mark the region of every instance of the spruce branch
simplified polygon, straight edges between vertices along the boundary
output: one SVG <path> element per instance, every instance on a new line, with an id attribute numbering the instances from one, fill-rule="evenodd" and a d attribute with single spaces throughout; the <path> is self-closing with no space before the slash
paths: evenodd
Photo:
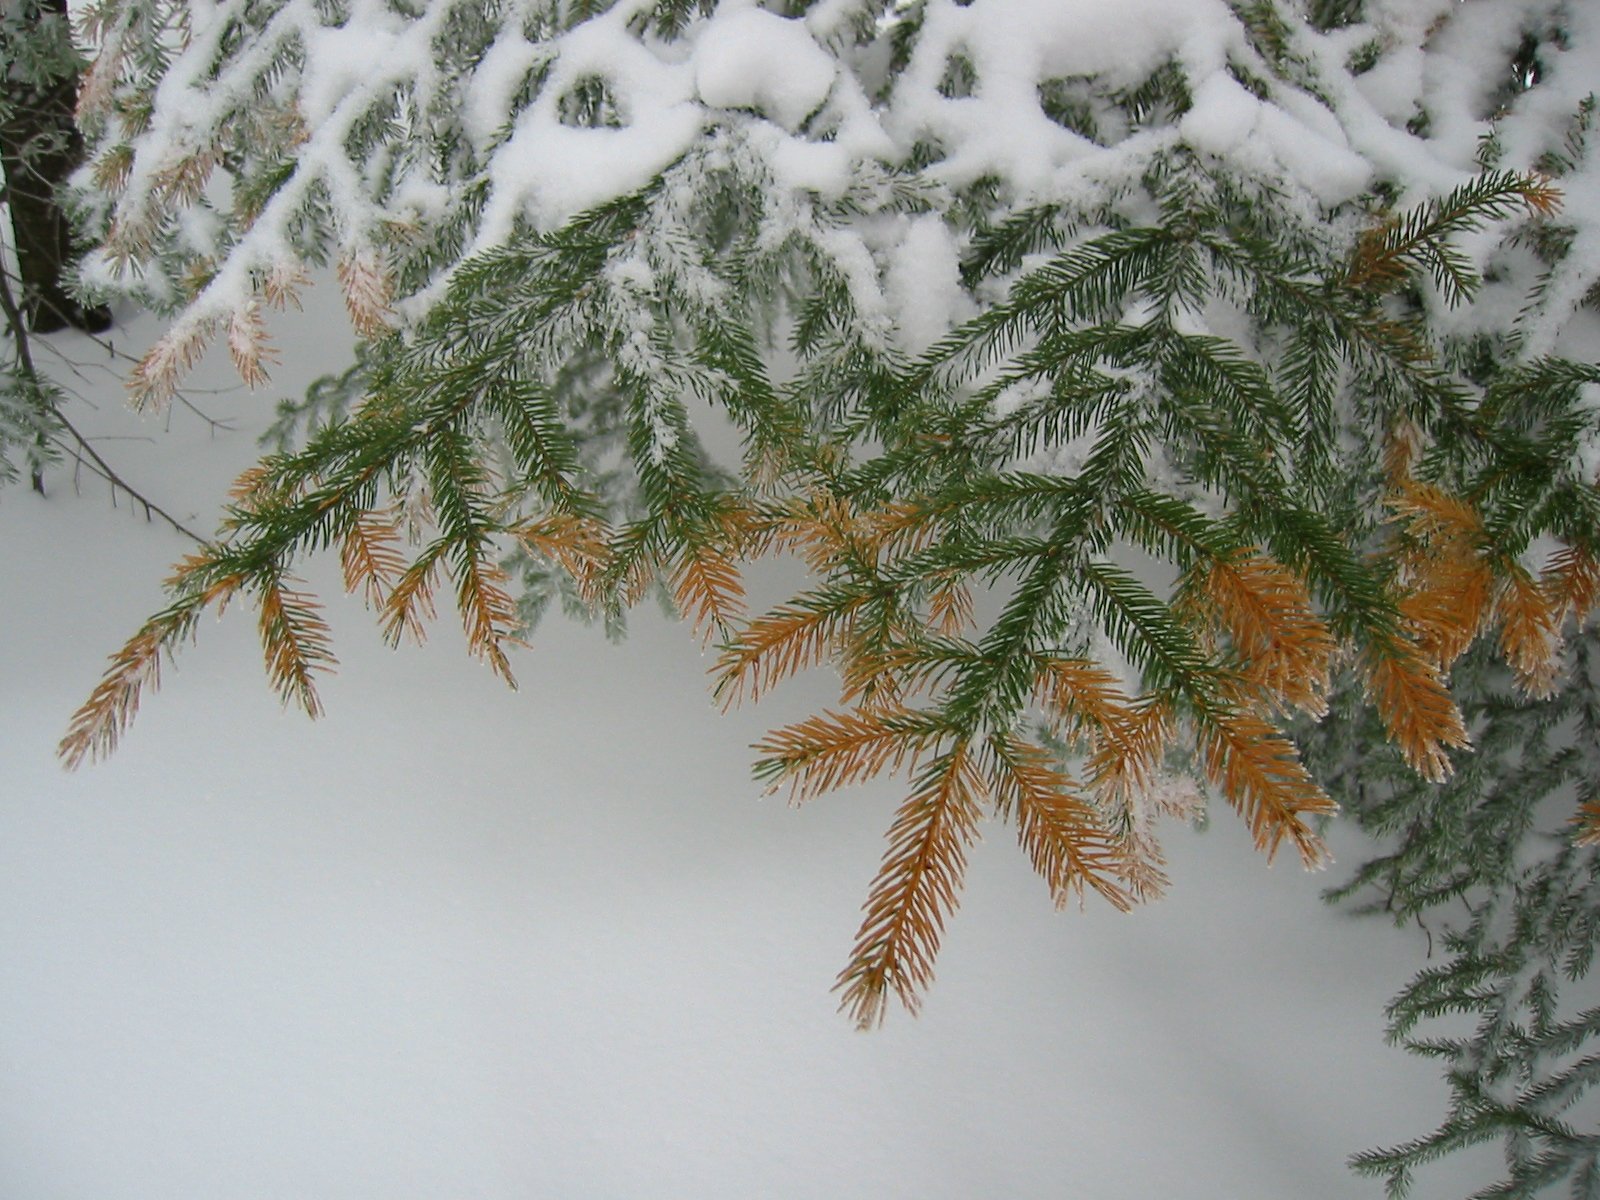
<path id="1" fill-rule="evenodd" d="M 937 715 L 894 704 L 870 704 L 842 713 L 826 712 L 773 732 L 753 747 L 760 754 L 755 767 L 756 778 L 768 782 L 768 793 L 788 782 L 792 802 L 797 803 L 904 768 L 915 770 L 919 759 L 952 731 Z"/>
<path id="2" fill-rule="evenodd" d="M 1014 735 L 996 734 L 988 739 L 986 749 L 991 761 L 988 771 L 998 816 L 1016 822 L 1019 842 L 1035 871 L 1045 882 L 1058 909 L 1082 897 L 1086 886 L 1123 911 L 1159 892 L 1159 873 L 1141 872 L 1130 860 L 1138 851 L 1115 838 L 1089 796 L 1082 794 L 1052 754 L 1042 747 Z"/>
<path id="3" fill-rule="evenodd" d="M 87 759 L 109 757 L 135 716 L 145 688 L 159 688 L 162 654 L 171 655 L 177 646 L 191 635 L 203 603 L 197 598 L 186 598 L 150 618 L 132 638 L 112 657 L 102 679 L 81 708 L 75 714 L 57 752 L 67 769 L 76 769 Z"/>
<path id="4" fill-rule="evenodd" d="M 889 847 L 869 893 L 864 919 L 849 961 L 835 985 L 842 1007 L 863 1030 L 882 1024 L 891 994 L 913 1013 L 920 1006 L 920 994 L 932 980 L 934 961 L 945 922 L 956 908 L 966 866 L 966 850 L 976 838 L 982 803 L 989 793 L 968 743 L 959 741 L 928 763 L 919 773 L 888 834 Z"/>
<path id="5" fill-rule="evenodd" d="M 244 480 L 214 551 L 216 576 L 289 614 L 292 605 L 272 587 L 302 555 L 338 548 L 349 589 L 364 591 L 388 640 L 422 636 L 446 576 L 475 654 L 506 677 L 521 622 L 500 557 L 512 547 L 539 604 L 555 594 L 613 626 L 652 588 L 716 644 L 714 695 L 724 706 L 761 698 L 787 677 L 827 665 L 840 682 L 839 708 L 787 726 L 757 744 L 757 777 L 802 800 L 902 769 L 912 775 L 855 949 L 839 985 L 844 1008 L 874 1025 L 891 996 L 915 1008 L 984 813 L 1016 822 L 1023 851 L 1058 899 L 1094 890 L 1120 905 L 1155 894 L 1162 885 L 1150 816 L 1165 810 L 1169 756 L 1189 755 L 1265 852 L 1289 842 L 1314 865 L 1322 854 L 1313 823 L 1334 809 L 1284 728 L 1292 713 L 1326 709 L 1336 661 L 1360 669 L 1381 733 L 1416 772 L 1443 781 L 1469 742 L 1443 672 L 1489 629 L 1530 687 L 1549 687 L 1557 629 L 1567 613 L 1593 606 L 1596 540 L 1587 485 L 1570 468 L 1590 427 L 1579 414 L 1589 373 L 1548 364 L 1486 385 L 1452 372 L 1416 322 L 1384 311 L 1374 291 L 1454 264 L 1447 240 L 1519 207 L 1555 203 L 1527 176 L 1489 180 L 1373 231 L 1354 260 L 1317 239 L 1286 238 L 1293 220 L 1188 160 L 1151 179 L 1160 221 L 1096 227 L 1065 209 L 1027 213 L 979 244 L 971 270 L 990 276 L 1027 265 L 998 300 L 912 361 L 888 346 L 856 302 L 863 284 L 836 255 L 837 229 L 817 210 L 771 234 L 770 185 L 732 137 L 691 153 L 640 190 L 543 232 L 527 231 L 454 267 L 438 303 L 404 337 L 386 332 L 390 299 L 380 259 L 346 257 L 344 285 L 376 336 L 352 385 L 364 394 Z M 262 616 L 279 688 L 305 702 L 324 648 L 305 602 L 288 618 Z M 794 555 L 812 577 L 798 593 L 763 612 L 745 613 L 744 567 L 765 555 Z M 690 403 L 709 403 L 740 435 L 742 475 L 709 461 Z M 142 387 L 176 377 L 192 333 L 178 335 L 144 371 Z M 1554 536 L 1573 551 L 1540 574 L 1519 566 L 1533 537 Z M 1232 306 L 1251 333 L 1225 337 L 1193 328 L 1206 306 Z M 1177 577 L 1157 587 L 1117 561 L 1136 545 Z M 1019 731 L 1042 722 L 1066 761 Z M 776 346 L 795 353 L 777 384 Z"/>
<path id="6" fill-rule="evenodd" d="M 1447 239 L 1509 216 L 1520 208 L 1538 217 L 1550 217 L 1561 205 L 1561 191 L 1545 178 L 1507 172 L 1488 172 L 1405 214 L 1392 218 L 1363 237 L 1356 247 L 1344 283 L 1359 291 L 1390 292 L 1417 273 L 1426 272 L 1451 304 L 1470 299 L 1480 284 L 1474 271 Z"/>
<path id="7" fill-rule="evenodd" d="M 1199 749 L 1208 776 L 1246 820 L 1258 850 L 1265 850 L 1270 858 L 1285 838 L 1292 842 L 1307 867 L 1321 866 L 1328 858 L 1320 838 L 1307 823 L 1307 817 L 1332 815 L 1338 808 L 1306 771 L 1292 742 L 1267 721 L 1253 715 L 1217 709 L 1203 712 L 1197 719 Z"/>
<path id="8" fill-rule="evenodd" d="M 272 572 L 252 581 L 258 609 L 258 628 L 265 656 L 268 679 L 286 705 L 292 701 L 313 718 L 320 716 L 323 710 L 315 688 L 315 674 L 332 668 L 336 662 L 331 649 L 331 632 L 319 614 L 320 607 L 310 594 L 288 586 L 286 578 Z"/>

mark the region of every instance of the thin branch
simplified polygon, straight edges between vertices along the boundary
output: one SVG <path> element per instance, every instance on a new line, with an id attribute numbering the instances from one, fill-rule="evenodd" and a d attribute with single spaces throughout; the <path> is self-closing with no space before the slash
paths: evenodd
<path id="1" fill-rule="evenodd" d="M 115 489 L 119 489 L 145 510 L 147 520 L 158 516 L 179 533 L 202 545 L 206 544 L 206 540 L 191 530 L 124 480 L 95 450 L 88 440 L 78 431 L 64 415 L 58 412 L 56 418 L 71 437 L 79 450 L 91 460 L 95 470 Z"/>
<path id="2" fill-rule="evenodd" d="M 122 478 L 103 458 L 62 412 L 57 409 L 49 414 L 72 438 L 82 456 L 86 454 L 101 475 L 115 490 L 119 489 L 145 510 L 147 520 L 159 517 L 179 533 L 202 545 L 206 541 Z M 23 374 L 37 385 L 38 373 L 31 352 L 31 340 L 11 290 L 8 272 L 0 268 L 0 305 L 12 336 L 19 366 Z M 31 479 L 33 490 L 41 495 L 45 495 L 42 471 L 36 466 Z"/>
<path id="3" fill-rule="evenodd" d="M 8 327 L 13 337 L 18 364 L 24 376 L 36 386 L 38 377 L 32 358 L 28 333 L 23 321 L 23 317 L 11 291 L 7 272 L 0 268 L 0 308 L 4 313 Z M 31 485 L 34 491 L 40 495 L 45 494 L 41 467 L 36 464 L 31 471 Z"/>
<path id="4" fill-rule="evenodd" d="M 186 393 L 229 394 L 239 390 L 237 386 L 224 388 L 208 389 L 185 388 L 174 393 L 175 401 L 207 424 L 213 437 L 217 432 L 237 432 L 237 425 L 229 420 L 212 417 L 189 399 Z M 83 371 L 91 366 L 100 369 L 121 383 L 125 377 L 104 364 L 82 362 L 67 355 L 51 342 L 45 341 L 41 343 L 64 365 L 85 382 Z M 139 361 L 138 357 L 117 349 L 111 339 L 83 330 L 76 330 L 79 334 L 107 352 L 109 358 L 135 364 Z M 7 282 L 13 277 L 4 261 L 0 258 L 0 274 Z"/>

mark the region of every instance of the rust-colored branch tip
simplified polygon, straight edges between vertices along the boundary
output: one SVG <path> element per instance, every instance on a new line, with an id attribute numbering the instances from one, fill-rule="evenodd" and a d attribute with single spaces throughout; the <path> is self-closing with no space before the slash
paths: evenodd
<path id="1" fill-rule="evenodd" d="M 1600 801 L 1591 801 L 1580 806 L 1570 821 L 1575 827 L 1573 839 L 1578 845 L 1592 845 L 1600 843 Z"/>
<path id="2" fill-rule="evenodd" d="M 336 271 L 353 329 L 360 338 L 375 340 L 390 333 L 395 323 L 395 313 L 391 306 L 393 286 L 389 272 L 375 247 L 363 246 L 348 253 L 340 259 Z"/>
<path id="3" fill-rule="evenodd" d="M 285 704 L 294 702 L 311 718 L 321 717 L 323 709 L 315 687 L 315 674 L 332 670 L 337 661 L 332 652 L 331 631 L 320 615 L 320 606 L 311 594 L 284 587 L 282 579 L 263 580 L 258 601 L 258 626 L 268 678 Z"/>
<path id="4" fill-rule="evenodd" d="M 143 690 L 159 688 L 161 656 L 189 633 L 203 598 L 185 605 L 174 607 L 147 622 L 120 650 L 110 656 L 104 675 L 84 704 L 74 713 L 67 732 L 58 745 L 56 753 L 66 769 L 75 771 L 87 759 L 102 760 L 114 752 L 120 739 L 136 715 Z"/>
<path id="5" fill-rule="evenodd" d="M 960 742 L 927 765 L 910 797 L 903 803 L 888 834 L 890 844 L 865 906 L 865 915 L 850 960 L 835 986 L 841 993 L 841 1009 L 849 1013 L 861 1029 L 880 1025 L 890 991 L 913 1013 L 933 976 L 933 965 L 946 918 L 955 910 L 966 866 L 966 849 L 976 838 L 981 802 L 988 794 L 967 742 Z"/>
<path id="6" fill-rule="evenodd" d="M 1465 749 L 1472 744 L 1460 712 L 1451 697 L 1440 670 L 1413 646 L 1374 647 L 1365 658 L 1367 697 L 1375 703 L 1391 737 L 1401 749 L 1411 767 L 1430 782 L 1443 782 L 1454 770 L 1446 752 L 1448 748 Z"/>

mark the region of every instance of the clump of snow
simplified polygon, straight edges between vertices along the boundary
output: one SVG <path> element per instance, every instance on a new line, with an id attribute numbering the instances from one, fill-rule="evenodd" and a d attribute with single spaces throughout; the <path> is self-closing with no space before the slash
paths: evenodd
<path id="1" fill-rule="evenodd" d="M 770 164 L 775 179 L 784 186 L 797 191 L 811 191 L 830 198 L 839 196 L 847 190 L 854 177 L 856 164 L 848 148 L 835 142 L 814 142 L 792 137 L 779 137 L 772 140 L 770 151 Z"/>
<path id="2" fill-rule="evenodd" d="M 513 28 L 505 31 L 488 50 L 467 86 L 462 106 L 462 121 L 469 135 L 479 148 L 485 149 L 509 122 L 513 98 L 532 70 L 549 59 L 549 51 L 524 38 L 520 30 Z"/>
<path id="3" fill-rule="evenodd" d="M 1199 150 L 1214 155 L 1226 155 L 1251 135 L 1260 117 L 1262 104 L 1236 81 L 1220 71 L 1207 79 L 1193 94 L 1193 106 L 1180 123 L 1180 131 L 1185 140 Z"/>
<path id="4" fill-rule="evenodd" d="M 1422 90 L 1426 56 L 1420 45 L 1409 45 L 1385 56 L 1373 67 L 1356 78 L 1356 88 L 1385 119 L 1398 126 L 1403 126 L 1417 115 Z"/>
<path id="5" fill-rule="evenodd" d="M 974 306 L 960 285 L 960 254 L 947 224 L 937 216 L 930 214 L 908 221 L 904 238 L 890 251 L 885 291 L 898 317 L 897 330 L 899 344 L 910 353 L 920 354 L 946 333 L 959 321 L 973 314 Z"/>
<path id="6" fill-rule="evenodd" d="M 817 235 L 818 244 L 828 255 L 846 283 L 852 305 L 860 320 L 864 331 L 870 331 L 876 344 L 887 345 L 892 336 L 893 316 L 880 283 L 878 266 L 864 239 L 852 230 L 839 228 L 819 231 Z"/>
<path id="7" fill-rule="evenodd" d="M 500 26 L 476 62 L 443 59 L 453 4 L 429 3 L 413 18 L 382 0 L 352 0 L 342 23 L 308 0 L 291 0 L 234 47 L 236 22 L 206 4 L 194 11 L 189 41 L 161 80 L 148 130 L 125 133 L 134 157 L 113 223 L 180 262 L 204 258 L 209 284 L 189 304 L 190 323 L 224 322 L 253 301 L 261 279 L 297 269 L 306 211 L 327 210 L 341 256 L 392 241 L 393 231 L 468 226 L 467 254 L 502 244 L 522 222 L 543 230 L 648 183 L 719 129 L 735 132 L 758 163 L 773 232 L 827 226 L 817 240 L 848 282 L 860 318 L 909 348 L 957 314 L 950 289 L 912 286 L 911 245 L 927 241 L 927 270 L 948 281 L 959 236 L 936 248 L 930 224 L 896 245 L 897 233 L 867 230 L 876 208 L 821 210 L 886 188 L 880 182 L 918 154 L 936 213 L 978 181 L 1014 209 L 1049 201 L 1086 211 L 1109 203 L 1137 221 L 1141 178 L 1160 158 L 1189 146 L 1225 174 L 1267 182 L 1314 226 L 1383 177 L 1407 206 L 1456 187 L 1477 172 L 1492 129 L 1499 167 L 1529 171 L 1561 144 L 1579 103 L 1600 78 L 1600 8 L 1551 0 L 1369 0 L 1362 23 L 1321 33 L 1290 15 L 1288 66 L 1267 62 L 1226 0 L 931 0 L 881 16 L 875 45 L 857 43 L 858 0 L 830 0 L 791 20 L 746 0 L 728 0 L 669 39 L 650 29 L 651 0 L 629 0 L 560 28 L 534 0 L 513 0 L 484 10 Z M 307 136 L 291 148 L 295 172 L 251 219 L 210 191 L 178 220 L 163 212 L 170 174 L 211 149 L 264 96 L 301 116 Z M 1586 160 L 1561 176 L 1572 247 L 1520 324 L 1528 354 L 1547 350 L 1600 275 L 1600 179 Z M 84 278 L 102 289 L 171 301 L 179 275 L 128 268 L 125 258 L 99 251 L 88 258 Z M 1170 68 L 1192 102 L 1179 121 L 1131 122 L 1114 100 Z M 1040 87 L 1065 79 L 1088 86 L 1106 121 L 1088 136 L 1047 117 Z M 1508 57 L 1524 37 L 1560 22 L 1565 35 L 1540 44 L 1541 81 L 1525 94 L 1509 92 Z M 562 105 L 578 86 L 604 88 L 606 119 L 585 128 Z M 366 160 L 351 156 L 352 136 L 381 113 L 391 139 Z M 440 296 L 458 257 L 399 307 L 415 320 Z M 918 21 L 904 70 L 886 79 L 890 35 Z M 441 169 L 436 149 L 461 133 L 472 152 L 466 160 Z M 1497 227 L 1469 251 L 1483 265 L 1505 238 Z"/>
<path id="8" fill-rule="evenodd" d="M 300 107 L 308 124 L 315 126 L 324 123 L 348 96 L 370 84 L 375 74 L 383 74 L 384 64 L 394 65 L 397 43 L 404 32 L 404 23 L 394 13 L 377 13 L 370 21 L 333 28 L 315 28 L 304 35 L 305 63 L 299 95 Z"/>
<path id="9" fill-rule="evenodd" d="M 705 26 L 697 40 L 693 61 L 696 92 L 703 103 L 717 109 L 755 109 L 792 132 L 826 100 L 838 69 L 833 58 L 813 41 L 803 21 L 784 19 L 757 7 L 724 7 Z"/>
<path id="10" fill-rule="evenodd" d="M 491 198 L 477 239 L 483 249 L 504 242 L 519 215 L 530 215 L 538 227 L 553 228 L 579 212 L 641 187 L 688 149 L 705 125 L 705 112 L 694 102 L 689 69 L 642 43 L 628 29 L 629 10 L 624 5 L 581 24 L 557 40 L 553 65 L 536 102 L 516 119 L 511 137 L 496 151 L 490 162 Z M 621 127 L 576 127 L 563 122 L 560 101 L 583 80 L 602 79 L 622 120 Z"/>
<path id="11" fill-rule="evenodd" d="M 1275 105 L 1262 105 L 1257 131 L 1277 161 L 1293 179 L 1327 205 L 1332 206 L 1354 197 L 1370 182 L 1373 174 L 1371 165 L 1339 142 L 1331 141 Z"/>
<path id="12" fill-rule="evenodd" d="M 1218 71 L 1205 80 L 1193 93 L 1193 106 L 1178 125 L 1184 140 L 1194 148 L 1215 157 L 1253 157 L 1260 173 L 1272 178 L 1274 165 L 1326 204 L 1332 206 L 1357 194 L 1372 178 L 1371 164 L 1352 151 L 1334 114 L 1309 97 L 1285 89 L 1278 104 L 1257 99 L 1225 71 Z"/>
<path id="13" fill-rule="evenodd" d="M 957 185 L 991 174 L 1008 180 L 1023 194 L 1046 192 L 1062 167 L 1097 153 L 1094 146 L 1048 119 L 1041 108 L 1037 86 L 1046 79 L 1076 75 L 1099 75 L 1109 87 L 1136 85 L 1184 46 L 1187 37 L 1230 25 L 1234 19 L 1220 0 L 1096 0 L 1068 5 L 1048 0 L 975 0 L 965 7 L 950 0 L 929 0 L 913 56 L 895 86 L 886 124 L 904 146 L 931 137 L 948 151 L 934 172 Z M 945 96 L 939 89 L 955 55 L 968 61 L 978 81 L 969 96 Z"/>

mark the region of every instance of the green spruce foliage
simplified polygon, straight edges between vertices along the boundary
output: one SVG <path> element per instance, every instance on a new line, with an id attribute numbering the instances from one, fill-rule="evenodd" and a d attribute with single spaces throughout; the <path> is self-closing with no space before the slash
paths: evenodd
<path id="1" fill-rule="evenodd" d="M 299 564 L 333 552 L 391 640 L 422 636 L 442 596 L 458 610 L 472 651 L 509 680 L 512 648 L 552 602 L 620 629 L 630 606 L 657 592 L 719 648 L 714 690 L 726 705 L 755 700 L 799 670 L 831 666 L 842 682 L 838 707 L 772 732 L 758 747 L 757 776 L 801 800 L 887 772 L 908 780 L 838 991 L 861 1025 L 919 1002 L 981 820 L 1007 821 L 1058 905 L 1091 889 L 1120 907 L 1160 892 L 1159 815 L 1191 815 L 1204 788 L 1239 811 L 1262 849 L 1320 859 L 1319 825 L 1339 801 L 1394 846 L 1351 882 L 1404 920 L 1465 901 L 1444 947 L 1453 957 L 1396 1001 L 1396 1037 L 1442 1011 L 1482 1014 L 1477 1038 L 1410 1043 L 1447 1061 L 1456 1105 L 1439 1135 L 1358 1160 L 1402 1191 L 1413 1166 L 1475 1139 L 1509 1137 L 1513 1196 L 1559 1181 L 1594 1195 L 1591 1141 L 1563 1116 L 1588 1079 L 1587 1024 L 1557 994 L 1588 968 L 1590 853 L 1554 831 L 1593 784 L 1592 641 L 1570 635 L 1600 603 L 1599 368 L 1557 347 L 1600 285 L 1600 216 L 1561 199 L 1593 193 L 1591 24 L 1572 6 L 1326 2 L 1172 6 L 1171 29 L 1129 31 L 1102 63 L 1076 54 L 1120 8 L 946 1 L 725 9 L 699 2 L 220 3 L 197 20 L 167 0 L 107 0 L 87 13 L 101 53 L 85 84 L 93 179 L 82 200 L 102 239 L 87 281 L 176 314 L 131 381 L 139 402 L 160 405 L 212 336 L 223 336 L 245 380 L 266 380 L 264 308 L 291 303 L 317 267 L 335 271 L 362 348 L 352 368 L 281 410 L 265 458 L 239 482 L 217 534 L 177 567 L 169 602 L 118 653 L 61 746 L 69 763 L 110 751 L 200 614 L 242 597 L 254 604 L 270 680 L 309 713 L 334 652 Z M 740 20 L 815 67 L 782 95 L 716 72 Z M 740 568 L 766 554 L 796 554 L 810 571 L 804 589 L 763 614 L 746 612 Z M 337 67 L 360 39 L 381 39 L 383 70 L 353 77 Z M 701 435 L 721 424 L 741 438 L 739 462 L 715 462 Z M 609 190 L 562 175 L 584 153 L 610 164 Z M 1016 40 L 1054 47 L 1020 76 Z"/>
<path id="2" fill-rule="evenodd" d="M 1438 961 L 1424 969 L 1389 1006 L 1391 1039 L 1442 1063 L 1450 1092 L 1449 1112 L 1436 1131 L 1398 1145 L 1357 1155 L 1352 1164 L 1362 1173 L 1386 1178 L 1391 1196 L 1406 1196 L 1416 1169 L 1467 1145 L 1501 1142 L 1508 1162 L 1506 1179 L 1473 1194 L 1477 1198 L 1590 1197 L 1600 1189 L 1600 1139 L 1589 1094 L 1600 1078 L 1600 1011 L 1589 981 L 1600 936 L 1600 853 L 1570 823 L 1575 801 L 1591 810 L 1600 800 L 1600 634 L 1591 629 L 1574 636 L 1564 657 L 1561 687 L 1543 700 L 1522 693 L 1487 646 L 1479 646 L 1458 664 L 1452 683 L 1477 744 L 1447 784 L 1430 784 L 1416 778 L 1394 752 L 1375 749 L 1371 719 L 1347 698 L 1307 740 L 1307 761 L 1349 815 L 1387 847 L 1329 896 L 1405 924 L 1425 921 Z"/>
<path id="3" fill-rule="evenodd" d="M 180 565 L 172 600 L 119 654 L 62 748 L 71 761 L 112 747 L 163 655 L 191 635 L 199 613 L 244 593 L 256 603 L 269 674 L 284 698 L 316 713 L 315 675 L 333 662 L 325 627 L 292 572 L 305 555 L 337 548 L 351 588 L 367 592 L 390 639 L 419 634 L 446 579 L 475 653 L 504 676 L 522 624 L 505 563 L 612 618 L 657 584 L 723 649 L 718 691 L 729 702 L 755 697 L 795 670 L 831 661 L 844 679 L 843 708 L 771 734 L 757 774 L 804 797 L 898 767 L 913 781 L 840 989 L 858 1021 L 876 1023 L 890 994 L 916 1005 L 982 811 L 1010 820 L 1059 903 L 1087 886 L 1122 906 L 1160 889 L 1152 814 L 1183 790 L 1165 775 L 1171 756 L 1189 757 L 1270 851 L 1287 839 L 1308 862 L 1321 854 L 1313 820 L 1333 809 L 1278 726 L 1289 708 L 1320 714 L 1333 655 L 1353 653 L 1389 738 L 1418 772 L 1441 779 L 1467 734 L 1440 674 L 1457 621 L 1498 628 L 1522 678 L 1536 686 L 1549 670 L 1551 613 L 1517 558 L 1535 537 L 1560 538 L 1580 565 L 1600 552 L 1592 488 L 1571 475 L 1573 448 L 1595 425 L 1579 394 L 1600 370 L 1552 359 L 1480 385 L 1433 362 L 1416 321 L 1396 317 L 1388 300 L 1420 280 L 1465 296 L 1477 285 L 1449 239 L 1494 218 L 1548 211 L 1554 196 L 1536 179 L 1491 173 L 1338 249 L 1295 234 L 1269 191 L 1217 177 L 1179 154 L 1146 179 L 1159 219 L 1140 226 L 1093 214 L 1025 212 L 976 239 L 968 271 L 980 279 L 1034 245 L 1047 255 L 989 309 L 911 361 L 884 347 L 821 249 L 827 218 L 770 242 L 759 167 L 732 136 L 681 162 L 645 190 L 470 261 L 417 330 L 368 345 L 361 401 L 242 478 L 220 537 Z M 813 582 L 783 606 L 751 620 L 742 611 L 739 563 L 778 550 L 804 556 Z M 708 461 L 691 404 L 713 404 L 741 431 L 745 461 L 734 475 Z M 1361 537 L 1387 520 L 1386 497 L 1409 515 L 1403 547 L 1373 554 Z M 1461 572 L 1481 584 L 1482 605 L 1467 617 L 1437 611 Z M 1164 593 L 1118 563 L 1136 547 L 1176 580 Z M 916 210 L 914 180 L 847 201 Z M 1239 341 L 1196 329 L 1193 313 L 1234 311 Z M 786 332 L 797 369 L 780 383 L 763 354 Z M 1064 763 L 1021 729 L 1039 719 L 1072 750 Z M 993 620 L 973 625 L 974 593 L 1003 600 Z M 1388 492 L 1349 485 L 1385 470 Z"/>

